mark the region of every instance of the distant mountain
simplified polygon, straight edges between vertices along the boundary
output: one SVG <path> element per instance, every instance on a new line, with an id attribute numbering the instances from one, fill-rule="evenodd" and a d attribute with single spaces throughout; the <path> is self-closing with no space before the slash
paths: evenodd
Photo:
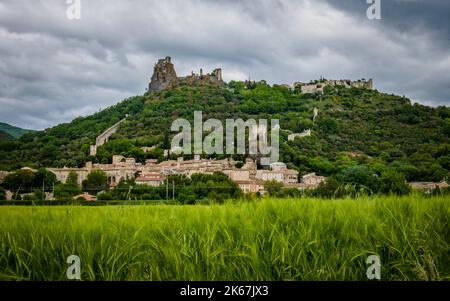
<path id="1" fill-rule="evenodd" d="M 10 141 L 16 139 L 13 136 L 8 133 L 4 131 L 0 130 L 0 141 Z"/>
<path id="2" fill-rule="evenodd" d="M 14 138 L 18 139 L 19 138 L 25 133 L 34 132 L 33 130 L 24 129 L 10 125 L 9 124 L 0 122 L 0 131 L 6 132 Z"/>

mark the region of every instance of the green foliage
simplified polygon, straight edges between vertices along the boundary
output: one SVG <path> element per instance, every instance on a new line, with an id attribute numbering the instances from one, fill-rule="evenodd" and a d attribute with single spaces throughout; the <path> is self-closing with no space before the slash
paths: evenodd
<path id="1" fill-rule="evenodd" d="M 19 191 L 22 192 L 32 192 L 32 188 L 34 183 L 35 178 L 35 174 L 30 170 L 19 170 L 6 176 L 3 181 L 2 186 L 8 190 L 15 192 Z"/>
<path id="2" fill-rule="evenodd" d="M 107 201 L 114 200 L 114 196 L 109 192 L 102 192 L 97 195 L 97 200 L 102 200 Z"/>
<path id="3" fill-rule="evenodd" d="M 371 194 L 375 192 L 378 188 L 377 177 L 368 167 L 364 166 L 352 166 L 354 167 L 349 167 L 340 172 L 337 176 L 338 181 L 346 185 L 350 185 L 346 188 L 353 187 L 357 190 L 364 190 Z"/>
<path id="4" fill-rule="evenodd" d="M 340 133 L 339 132 L 339 126 L 337 121 L 333 118 L 328 117 L 321 120 L 320 119 L 320 124 L 327 133 L 336 134 Z"/>
<path id="5" fill-rule="evenodd" d="M 264 184 L 264 188 L 267 193 L 271 196 L 278 196 L 283 188 L 283 184 L 274 180 L 270 180 L 272 181 L 266 181 Z"/>
<path id="6" fill-rule="evenodd" d="M 2 130 L 0 130 L 0 141 L 11 141 L 15 139 L 13 136 L 6 132 Z"/>
<path id="7" fill-rule="evenodd" d="M 218 202 L 222 202 L 227 199 L 235 199 L 240 197 L 241 193 L 239 187 L 224 174 L 216 171 L 213 175 L 205 174 L 193 174 L 190 180 L 185 179 L 184 187 L 181 188 L 181 195 L 178 195 L 177 199 L 183 203 L 192 203 L 194 194 L 196 200 L 206 199 Z"/>
<path id="8" fill-rule="evenodd" d="M 76 172 L 72 171 L 70 171 L 67 178 L 66 183 L 67 184 L 75 186 L 78 186 L 78 176 Z"/>
<path id="9" fill-rule="evenodd" d="M 34 200 L 43 200 L 45 195 L 44 196 L 44 192 L 40 189 L 34 188 L 36 189 L 33 189 Z"/>
<path id="10" fill-rule="evenodd" d="M 391 194 L 404 195 L 409 193 L 411 189 L 406 180 L 405 176 L 401 173 L 392 169 L 390 169 L 383 172 L 379 180 L 379 192 L 386 194 Z"/>
<path id="11" fill-rule="evenodd" d="M 446 135 L 450 137 L 450 118 L 446 118 L 445 121 L 444 125 L 444 129 L 443 130 Z"/>
<path id="12" fill-rule="evenodd" d="M 372 195 L 377 193 L 382 194 L 388 194 L 405 195 L 410 193 L 411 191 L 410 187 L 406 180 L 406 177 L 400 172 L 395 169 L 389 168 L 380 170 L 381 177 L 365 166 L 353 166 L 345 169 L 335 176 L 330 177 L 324 182 L 320 184 L 318 188 L 311 192 L 308 193 L 313 196 L 324 198 L 358 197 L 364 195 Z"/>
<path id="13" fill-rule="evenodd" d="M 82 193 L 81 189 L 77 184 L 69 183 L 61 183 L 55 186 L 54 194 L 54 197 L 58 200 L 72 200 L 73 197 L 78 195 Z"/>
<path id="14" fill-rule="evenodd" d="M 43 207 L 7 206 L 0 211 L 0 251 L 5 256 L 0 256 L 0 280 L 14 281 L 21 280 L 66 280 L 67 254 L 76 254 L 82 258 L 81 277 L 83 281 L 137 280 L 142 281 L 176 280 L 281 281 L 306 281 L 329 280 L 366 281 L 367 259 L 370 255 L 378 255 L 382 263 L 382 280 L 388 281 L 450 280 L 450 237 L 449 233 L 450 215 L 450 198 L 429 196 L 426 200 L 418 195 L 403 197 L 380 197 L 334 200 L 309 199 L 271 199 L 206 206 L 173 206 L 161 205 L 139 206 L 107 206 L 87 208 L 73 206 Z"/>
<path id="15" fill-rule="evenodd" d="M 244 166 L 244 162 L 240 161 L 238 161 L 237 163 L 236 161 L 235 167 L 239 169 L 243 167 Z"/>
<path id="16" fill-rule="evenodd" d="M 7 133 L 10 137 L 17 138 L 19 138 L 23 135 L 30 132 L 34 132 L 31 130 L 23 129 L 18 127 L 12 126 L 8 124 L 0 122 L 0 131 L 3 132 Z"/>
<path id="17" fill-rule="evenodd" d="M 35 174 L 33 187 L 39 187 L 41 188 L 44 184 L 45 189 L 47 190 L 51 188 L 52 186 L 58 182 L 55 174 L 49 171 L 44 168 L 40 168 Z M 70 178 L 70 173 L 69 175 L 69 180 Z M 75 175 L 76 177 L 76 172 Z"/>
<path id="18" fill-rule="evenodd" d="M 23 196 L 22 199 L 22 200 L 27 201 L 32 201 L 36 200 L 36 198 L 35 194 L 27 194 Z"/>
<path id="19" fill-rule="evenodd" d="M 95 195 L 99 192 L 103 190 L 107 190 L 109 188 L 108 181 L 108 177 L 106 173 L 104 171 L 100 170 L 95 170 L 88 174 L 87 179 L 83 181 L 83 190 Z"/>
<path id="20" fill-rule="evenodd" d="M 158 200 L 173 199 L 184 204 L 192 204 L 204 200 L 215 202 L 222 202 L 228 199 L 235 199 L 241 197 L 241 192 L 238 186 L 222 173 L 217 172 L 211 175 L 207 174 L 193 174 L 190 179 L 183 175 L 171 175 L 158 187 L 152 187 L 145 185 L 137 185 L 131 180 L 121 181 L 116 188 L 109 192 L 114 200 Z"/>
<path id="21" fill-rule="evenodd" d="M 0 200 L 6 200 L 6 190 L 4 188 L 0 187 Z"/>
<path id="22" fill-rule="evenodd" d="M 37 169 L 43 166 L 51 167 L 81 167 L 89 160 L 102 163 L 110 163 L 114 154 L 134 157 L 140 163 L 150 158 L 164 161 L 163 150 L 169 148 L 174 133 L 169 131 L 172 121 L 178 118 L 184 118 L 192 122 L 194 111 L 202 111 L 204 120 L 215 117 L 223 122 L 228 118 L 257 119 L 279 119 L 281 128 L 280 160 L 305 173 L 314 171 L 327 176 L 336 174 L 350 166 L 365 165 L 380 176 L 382 167 L 395 169 L 404 174 L 408 181 L 439 181 L 449 173 L 449 169 L 450 121 L 449 109 L 445 107 L 434 108 L 412 103 L 406 98 L 364 89 L 348 89 L 341 87 L 326 89 L 324 95 L 305 95 L 296 90 L 291 91 L 284 86 L 276 85 L 271 86 L 264 82 L 244 82 L 232 81 L 226 86 L 205 85 L 201 86 L 181 86 L 168 91 L 147 94 L 130 98 L 91 116 L 78 118 L 67 124 L 62 124 L 44 131 L 24 134 L 18 141 L 0 141 L 0 170 L 15 170 L 27 165 Z M 126 113 L 130 115 L 105 145 L 99 148 L 97 157 L 89 156 L 89 145 L 94 143 L 96 136 L 124 117 Z M 288 131 L 297 133 L 309 128 L 313 136 L 286 142 Z M 156 146 L 149 154 L 142 151 L 142 146 Z M 312 116 L 314 107 L 319 108 L 319 115 L 313 123 Z"/>
<path id="23" fill-rule="evenodd" d="M 339 182 L 336 178 L 337 177 L 331 176 L 333 177 L 328 177 L 325 182 L 320 183 L 318 188 L 310 192 L 309 193 L 313 196 L 314 196 L 327 199 L 336 198 L 341 198 L 345 196 L 345 192 L 342 188 L 342 183 Z"/>

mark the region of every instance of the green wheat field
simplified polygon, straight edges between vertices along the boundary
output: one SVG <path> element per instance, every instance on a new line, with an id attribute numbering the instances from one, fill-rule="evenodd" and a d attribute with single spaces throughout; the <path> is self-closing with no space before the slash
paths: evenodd
<path id="1" fill-rule="evenodd" d="M 366 263 L 367 257 L 374 254 L 381 258 L 381 280 L 450 280 L 450 200 L 444 197 L 424 197 L 414 195 L 405 197 L 378 197 L 336 200 L 300 199 L 265 199 L 250 201 L 231 201 L 221 205 L 198 205 L 192 206 L 170 205 L 116 206 L 88 207 L 80 206 L 28 207 L 0 206 L 0 280 L 66 280 L 67 256 L 78 255 L 81 259 L 81 280 L 352 280 L 367 280 L 366 271 L 370 265 Z"/>

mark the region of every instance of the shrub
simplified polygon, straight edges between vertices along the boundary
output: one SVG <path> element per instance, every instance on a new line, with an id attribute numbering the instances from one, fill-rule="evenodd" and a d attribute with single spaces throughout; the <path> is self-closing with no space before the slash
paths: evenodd
<path id="1" fill-rule="evenodd" d="M 411 189 L 406 180 L 405 176 L 401 173 L 397 171 L 392 169 L 387 169 L 389 170 L 384 171 L 381 176 L 379 180 L 379 187 L 378 191 L 385 194 L 393 194 L 402 195 L 410 193 Z"/>
<path id="2" fill-rule="evenodd" d="M 97 200 L 101 200 L 106 201 L 114 200 L 114 196 L 111 193 L 107 192 L 102 192 L 97 195 Z"/>
<path id="3" fill-rule="evenodd" d="M 274 180 L 270 180 L 272 181 L 266 181 L 264 184 L 264 188 L 267 193 L 271 196 L 279 196 L 283 188 L 283 184 Z"/>
<path id="4" fill-rule="evenodd" d="M 0 187 L 0 200 L 6 200 L 6 190 L 4 188 Z"/>

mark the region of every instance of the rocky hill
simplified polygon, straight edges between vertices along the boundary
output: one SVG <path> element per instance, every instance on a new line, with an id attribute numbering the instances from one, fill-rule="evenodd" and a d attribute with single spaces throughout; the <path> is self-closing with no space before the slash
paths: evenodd
<path id="1" fill-rule="evenodd" d="M 366 165 L 376 172 L 388 167 L 393 167 L 405 174 L 408 180 L 428 180 L 439 181 L 450 174 L 450 109 L 446 107 L 434 108 L 412 103 L 406 98 L 369 89 L 339 86 L 324 87 L 322 93 L 305 94 L 298 88 L 290 88 L 284 85 L 269 85 L 264 82 L 229 82 L 205 80 L 189 81 L 170 78 L 172 84 L 162 89 L 160 81 L 157 89 L 152 89 L 144 95 L 126 99 L 114 106 L 90 116 L 76 119 L 69 123 L 56 126 L 47 130 L 23 135 L 18 141 L 0 141 L 0 169 L 10 170 L 28 166 L 36 168 L 42 166 L 50 167 L 81 166 L 87 161 L 110 163 L 113 153 L 136 158 L 139 162 L 149 158 L 164 160 L 164 149 L 170 148 L 170 140 L 175 133 L 170 133 L 170 126 L 173 120 L 180 117 L 192 120 L 194 111 L 203 111 L 203 119 L 214 118 L 224 121 L 228 118 L 254 118 L 279 119 L 281 128 L 280 148 L 281 160 L 302 174 L 314 171 L 322 175 L 333 174 L 350 165 Z M 101 133 L 127 116 L 127 118 L 105 144 L 98 147 L 96 156 L 90 156 L 90 147 Z M 305 132 L 309 134 L 289 141 L 289 135 Z M 153 80 L 161 80 L 160 74 Z M 239 161 L 245 158 L 235 156 Z"/>

